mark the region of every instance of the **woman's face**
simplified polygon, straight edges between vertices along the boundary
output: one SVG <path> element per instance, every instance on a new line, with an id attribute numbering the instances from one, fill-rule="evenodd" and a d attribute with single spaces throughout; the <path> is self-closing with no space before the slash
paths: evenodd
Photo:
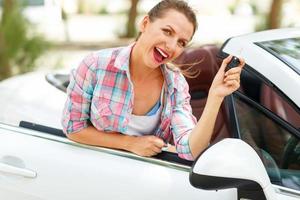
<path id="1" fill-rule="evenodd" d="M 186 46 L 193 36 L 194 28 L 193 24 L 187 19 L 185 15 L 175 10 L 169 9 L 162 18 L 157 18 L 151 22 L 148 16 L 144 18 L 140 26 L 140 31 L 142 34 L 138 40 L 138 42 L 140 45 L 142 52 L 143 61 L 146 66 L 151 68 L 155 68 L 164 63 L 170 62 L 179 56 L 183 51 Z"/>

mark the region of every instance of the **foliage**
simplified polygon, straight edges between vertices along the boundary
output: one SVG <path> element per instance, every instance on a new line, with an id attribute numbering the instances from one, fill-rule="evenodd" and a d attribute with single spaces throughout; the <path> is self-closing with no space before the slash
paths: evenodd
<path id="1" fill-rule="evenodd" d="M 3 8 L 1 21 L 0 26 L 0 73 L 0 80 L 8 77 L 16 73 L 24 73 L 33 70 L 36 59 L 49 47 L 49 43 L 45 41 L 43 37 L 35 34 L 33 25 L 23 16 L 22 11 L 23 7 L 19 4 L 17 0 L 4 0 L 4 4 Z M 4 6 L 6 2 L 9 6 Z"/>
<path id="2" fill-rule="evenodd" d="M 105 6 L 101 6 L 99 10 L 98 14 L 103 15 L 108 15 L 109 13 L 106 8 Z"/>
<path id="3" fill-rule="evenodd" d="M 280 28 L 281 27 L 282 13 L 282 8 L 284 1 L 282 0 L 273 0 L 271 1 L 270 2 L 270 7 L 268 11 L 266 12 L 261 11 L 259 8 L 258 4 L 253 2 L 251 3 L 250 4 L 254 13 L 256 16 L 256 22 L 255 31 L 260 31 L 270 29 Z"/>
<path id="4" fill-rule="evenodd" d="M 256 13 L 255 20 L 256 18 L 255 30 L 256 32 L 266 30 L 268 29 L 268 14 L 266 13 L 258 13 L 257 15 Z"/>
<path id="5" fill-rule="evenodd" d="M 128 12 L 128 20 L 126 26 L 126 34 L 123 36 L 128 38 L 132 37 L 135 37 L 137 31 L 135 26 L 136 18 L 138 14 L 137 9 L 139 1 L 140 0 L 131 0 L 131 6 Z"/>

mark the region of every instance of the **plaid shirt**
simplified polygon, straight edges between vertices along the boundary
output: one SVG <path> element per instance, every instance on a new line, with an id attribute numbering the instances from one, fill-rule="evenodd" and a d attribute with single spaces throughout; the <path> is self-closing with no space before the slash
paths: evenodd
<path id="1" fill-rule="evenodd" d="M 81 63 L 76 70 L 73 70 L 70 76 L 70 83 L 67 90 L 67 100 L 63 112 L 62 123 L 64 132 L 68 134 L 79 131 L 87 127 L 91 122 L 96 129 L 109 132 L 110 131 L 125 133 L 133 107 L 133 86 L 129 79 L 129 61 L 130 55 L 133 45 L 125 47 L 106 49 L 95 52 L 87 56 Z M 192 114 L 190 103 L 190 97 L 188 84 L 182 74 L 178 71 L 171 70 L 167 66 L 163 65 L 161 67 L 165 79 L 166 85 L 164 92 L 164 101 L 160 124 L 154 134 L 162 139 L 166 142 L 174 141 L 179 156 L 185 159 L 193 160 L 189 146 L 189 135 L 197 122 L 195 117 Z"/>

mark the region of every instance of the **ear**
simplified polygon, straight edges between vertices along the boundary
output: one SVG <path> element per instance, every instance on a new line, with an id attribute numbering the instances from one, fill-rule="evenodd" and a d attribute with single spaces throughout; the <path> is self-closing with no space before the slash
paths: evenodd
<path id="1" fill-rule="evenodd" d="M 150 21 L 150 19 L 148 15 L 146 15 L 142 20 L 139 26 L 139 30 L 140 32 L 144 32 L 146 28 Z"/>

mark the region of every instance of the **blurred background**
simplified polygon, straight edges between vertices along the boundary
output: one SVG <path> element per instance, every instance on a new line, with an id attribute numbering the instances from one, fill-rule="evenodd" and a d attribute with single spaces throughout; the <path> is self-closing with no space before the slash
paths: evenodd
<path id="1" fill-rule="evenodd" d="M 160 0 L 0 0 L 0 81 L 15 75 L 33 71 L 42 71 L 75 68 L 85 55 L 92 51 L 103 48 L 126 45 L 132 42 L 136 35 L 135 27 L 150 8 L 154 6 Z M 186 0 L 197 12 L 199 27 L 190 46 L 199 46 L 205 44 L 214 44 L 221 45 L 227 38 L 238 35 L 269 29 L 300 26 L 300 0 Z"/>

